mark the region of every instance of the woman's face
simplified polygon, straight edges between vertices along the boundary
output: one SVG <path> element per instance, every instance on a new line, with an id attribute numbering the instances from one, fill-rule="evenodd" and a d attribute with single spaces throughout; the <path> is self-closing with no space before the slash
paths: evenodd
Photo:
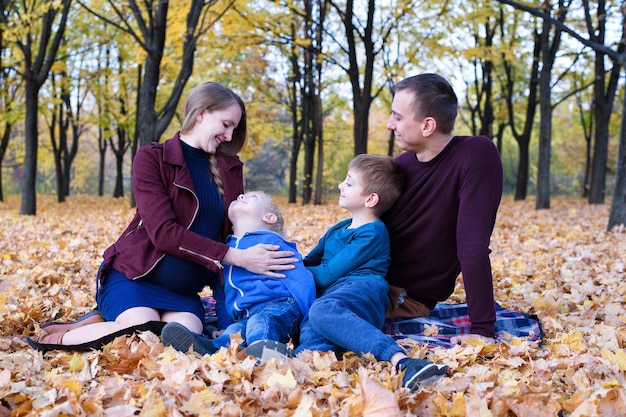
<path id="1" fill-rule="evenodd" d="M 206 110 L 201 113 L 198 117 L 188 144 L 211 154 L 215 154 L 221 143 L 232 141 L 234 131 L 241 119 L 242 113 L 238 104 L 234 103 L 226 108 L 212 111 Z"/>

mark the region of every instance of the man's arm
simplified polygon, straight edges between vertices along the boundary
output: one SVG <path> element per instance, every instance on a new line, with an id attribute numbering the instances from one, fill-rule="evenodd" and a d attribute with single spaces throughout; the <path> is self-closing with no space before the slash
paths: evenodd
<path id="1" fill-rule="evenodd" d="M 459 210 L 457 222 L 457 255 L 460 263 L 465 289 L 471 326 L 471 333 L 488 338 L 495 338 L 495 313 L 492 274 L 490 259 L 490 240 L 502 194 L 503 178 L 501 160 L 496 148 L 487 137 L 472 138 L 472 148 L 468 152 L 468 158 L 461 182 L 459 194 Z"/>

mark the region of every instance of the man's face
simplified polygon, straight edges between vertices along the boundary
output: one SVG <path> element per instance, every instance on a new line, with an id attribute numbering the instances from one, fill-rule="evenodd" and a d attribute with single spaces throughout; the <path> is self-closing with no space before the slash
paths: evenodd
<path id="1" fill-rule="evenodd" d="M 402 149 L 408 151 L 418 152 L 424 144 L 424 138 L 422 134 L 423 121 L 414 120 L 415 110 L 411 105 L 414 99 L 414 94 L 406 90 L 401 90 L 395 93 L 392 105 L 392 112 L 388 120 L 386 128 L 393 131 L 398 145 Z"/>

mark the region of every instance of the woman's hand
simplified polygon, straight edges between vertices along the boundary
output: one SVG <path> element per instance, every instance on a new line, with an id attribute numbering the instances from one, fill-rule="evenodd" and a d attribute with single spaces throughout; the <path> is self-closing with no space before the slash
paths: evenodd
<path id="1" fill-rule="evenodd" d="M 280 246 L 267 244 L 258 244 L 244 250 L 233 248 L 229 248 L 223 260 L 227 264 L 244 268 L 250 272 L 275 278 L 283 278 L 286 276 L 278 272 L 294 269 L 295 267 L 294 263 L 298 262 L 297 258 L 293 257 L 294 252 L 290 251 L 279 251 Z"/>

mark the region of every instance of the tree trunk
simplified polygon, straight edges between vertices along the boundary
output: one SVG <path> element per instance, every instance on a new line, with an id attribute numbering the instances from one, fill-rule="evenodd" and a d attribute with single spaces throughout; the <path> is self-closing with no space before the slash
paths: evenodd
<path id="1" fill-rule="evenodd" d="M 552 119 L 551 86 L 551 75 L 554 64 L 555 58 L 560 46 L 561 32 L 559 28 L 554 27 L 554 34 L 551 40 L 550 35 L 553 24 L 548 20 L 544 18 L 540 40 L 541 44 L 542 66 L 539 83 L 540 99 L 540 112 L 541 116 L 540 125 L 539 150 L 537 189 L 536 209 L 550 209 L 550 179 Z M 544 11 L 550 13 L 554 12 L 559 21 L 564 22 L 569 5 L 569 3 L 563 0 L 559 0 L 557 8 L 553 12 L 551 4 L 544 3 Z"/>
<path id="2" fill-rule="evenodd" d="M 39 87 L 36 82 L 27 80 L 25 87 L 25 109 L 26 111 L 24 125 L 25 157 L 24 155 L 24 172 L 21 187 L 21 201 L 20 214 L 27 215 L 36 215 L 36 188 L 37 166 L 38 136 L 38 95 Z"/>
<path id="3" fill-rule="evenodd" d="M 311 120 L 312 116 L 312 100 L 309 93 L 303 94 L 302 103 L 302 112 L 303 116 L 302 121 L 303 131 L 302 131 L 304 146 L 304 167 L 302 191 L 303 205 L 310 204 L 312 193 L 312 186 L 315 151 L 315 147 L 316 143 L 314 134 L 312 130 L 312 124 Z"/>
<path id="4" fill-rule="evenodd" d="M 323 172 L 324 162 L 323 125 L 322 104 L 320 87 L 318 86 L 314 94 L 313 101 L 313 132 L 317 147 L 317 161 L 315 185 L 314 204 L 318 205 L 323 203 Z M 321 77 L 318 71 L 316 79 L 319 85 Z"/>
<path id="5" fill-rule="evenodd" d="M 291 113 L 293 133 L 292 136 L 292 143 L 290 159 L 289 186 L 289 190 L 288 203 L 295 203 L 297 199 L 297 173 L 298 159 L 302 141 L 297 115 L 297 104 L 293 101 L 291 105 L 292 110 Z M 291 99 L 295 101 L 295 94 Z"/>
<path id="6" fill-rule="evenodd" d="M 518 142 L 519 156 L 518 168 L 516 185 L 516 189 L 514 199 L 516 201 L 526 200 L 529 166 L 529 140 L 520 138 L 516 141 Z"/>
<path id="7" fill-rule="evenodd" d="M 106 158 L 107 142 L 104 136 L 103 128 L 99 126 L 98 133 L 98 141 L 99 161 L 98 184 L 98 196 L 104 196 L 104 174 L 106 162 Z"/>
<path id="8" fill-rule="evenodd" d="M 73 162 L 78 152 L 79 141 L 81 134 L 81 126 L 78 124 L 85 122 L 80 120 L 81 116 L 81 102 L 78 98 L 76 101 L 76 108 L 73 110 L 69 91 L 64 96 L 64 102 L 67 112 L 71 117 L 67 121 L 71 130 L 71 146 L 68 146 L 67 135 L 64 145 L 65 147 L 63 155 L 64 169 L 64 188 L 65 196 L 69 196 L 71 190 L 72 168 Z"/>
<path id="9" fill-rule="evenodd" d="M 607 56 L 605 52 L 596 49 L 595 72 L 595 109 L 596 131 L 592 161 L 590 187 L 588 199 L 589 204 L 603 204 L 606 190 L 606 169 L 608 154 L 609 127 L 611 112 L 617 89 L 621 67 L 617 60 L 612 60 L 613 66 L 607 79 L 605 64 Z M 588 26 L 589 38 L 599 44 L 605 44 L 606 20 L 604 16 L 606 12 L 606 3 L 602 1 L 597 3 L 597 12 L 598 20 L 597 27 Z M 625 36 L 626 26 L 622 26 L 621 40 L 618 44 L 618 52 L 623 55 L 625 48 Z"/>
<path id="10" fill-rule="evenodd" d="M 138 149 L 139 139 L 139 134 L 138 132 L 139 126 L 136 122 L 135 124 L 131 146 L 131 179 L 133 175 L 133 162 Z M 140 64 L 137 68 L 137 83 L 138 89 L 136 97 L 136 108 L 139 109 L 140 107 L 140 102 L 141 94 L 140 94 L 142 83 L 141 84 L 142 76 L 142 65 Z M 130 207 L 135 209 L 136 205 L 135 195 L 134 193 L 132 185 L 130 188 Z"/>
<path id="11" fill-rule="evenodd" d="M 540 122 L 539 147 L 539 156 L 537 178 L 537 188 L 536 209 L 550 209 L 550 170 L 551 148 L 551 124 L 552 110 L 550 96 L 549 75 L 547 75 L 548 80 L 544 81 L 540 81 L 540 113 L 541 117 Z"/>
<path id="12" fill-rule="evenodd" d="M 297 182 L 298 174 L 297 170 L 298 164 L 298 159 L 302 141 L 298 113 L 298 86 L 301 79 L 301 73 L 296 48 L 292 48 L 290 56 L 291 68 L 291 72 L 292 76 L 288 83 L 289 104 L 289 108 L 292 125 L 292 142 L 290 158 L 289 173 L 289 181 L 288 202 L 294 204 L 297 200 Z M 296 39 L 296 28 L 292 22 L 291 27 L 291 39 Z"/>
<path id="13" fill-rule="evenodd" d="M 539 35 L 535 34 L 534 40 L 533 57 L 531 72 L 529 77 L 527 99 L 522 131 L 518 132 L 515 121 L 517 118 L 514 104 L 517 99 L 517 95 L 514 90 L 515 78 L 511 67 L 505 59 L 503 61 L 506 77 L 505 87 L 506 95 L 506 103 L 509 122 L 514 138 L 518 144 L 519 152 L 519 158 L 517 179 L 516 184 L 515 201 L 525 200 L 527 191 L 529 164 L 529 145 L 534 124 L 537 102 L 537 95 L 539 72 L 539 61 L 541 53 Z"/>
<path id="14" fill-rule="evenodd" d="M 369 113 L 369 109 L 371 105 L 371 100 L 369 100 L 365 97 L 355 97 L 354 111 L 354 155 L 366 154 L 368 149 L 368 139 Z"/>
<path id="15" fill-rule="evenodd" d="M 124 153 L 119 152 L 115 153 L 116 167 L 116 177 L 113 195 L 114 198 L 119 198 L 124 196 L 123 187 L 123 165 Z"/>
<path id="16" fill-rule="evenodd" d="M 606 185 L 606 164 L 608 156 L 608 142 L 609 138 L 608 125 L 611 107 L 603 98 L 600 102 L 596 101 L 596 120 L 597 120 L 593 150 L 591 173 L 591 178 L 589 184 L 589 189 L 588 202 L 591 204 L 604 204 Z M 597 82 L 595 88 L 600 89 L 597 94 L 603 95 L 604 88 L 599 86 Z"/>
<path id="17" fill-rule="evenodd" d="M 353 134 L 354 146 L 354 155 L 367 153 L 367 146 L 369 122 L 369 111 L 373 100 L 372 93 L 374 62 L 375 56 L 373 37 L 373 30 L 374 14 L 376 9 L 374 0 L 368 0 L 367 5 L 367 22 L 363 28 L 355 28 L 353 20 L 354 15 L 353 0 L 348 0 L 343 11 L 339 10 L 344 28 L 348 46 L 347 51 L 349 64 L 347 69 L 347 73 L 351 86 L 353 98 L 354 128 Z M 365 62 L 362 72 L 359 66 L 358 60 L 361 55 L 357 49 L 357 36 L 363 43 L 363 54 L 365 58 Z M 358 34 L 359 30 L 363 30 L 363 36 Z M 364 78 L 361 86 L 361 76 Z"/>
<path id="18" fill-rule="evenodd" d="M 12 128 L 11 124 L 5 122 L 5 126 L 2 138 L 0 138 L 0 167 L 5 156 L 11 134 Z M 2 177 L 2 169 L 0 169 L 0 202 L 4 201 L 3 189 L 2 182 L 3 184 Z"/>
<path id="19" fill-rule="evenodd" d="M 72 0 L 64 0 L 59 4 L 55 3 L 57 7 L 51 7 L 40 17 L 41 32 L 36 35 L 36 43 L 31 35 L 26 39 L 17 41 L 26 61 L 24 78 L 25 100 L 24 140 L 25 144 L 24 174 L 21 186 L 21 201 L 20 214 L 29 215 L 36 215 L 36 188 L 38 137 L 38 99 L 39 91 L 48 76 L 51 67 L 54 61 L 63 38 L 70 6 Z M 8 23 L 4 14 L 0 18 L 4 24 Z M 55 21 L 56 16 L 60 13 L 59 20 Z"/>
<path id="20" fill-rule="evenodd" d="M 312 189 L 315 157 L 315 149 L 317 142 L 315 122 L 315 101 L 314 97 L 316 93 L 315 72 L 315 56 L 311 48 L 304 48 L 303 81 L 301 90 L 302 122 L 302 132 L 304 144 L 304 173 L 302 195 L 303 200 L 302 205 L 310 204 L 313 193 Z M 313 22 L 312 15 L 312 0 L 304 0 L 304 7 L 305 12 L 304 19 L 304 33 L 306 33 L 309 39 L 312 39 Z"/>
<path id="21" fill-rule="evenodd" d="M 116 177 L 113 195 L 114 198 L 119 198 L 124 196 L 123 169 L 124 157 L 127 151 L 131 146 L 127 132 L 124 127 L 118 124 L 116 129 L 117 137 L 117 146 L 114 145 L 113 138 L 110 139 L 109 144 L 115 156 L 116 164 Z M 123 97 L 120 96 L 118 99 L 120 106 L 119 111 L 123 118 L 127 116 L 127 107 Z"/>
<path id="22" fill-rule="evenodd" d="M 623 97 L 622 113 L 620 131 L 615 185 L 607 229 L 610 230 L 617 225 L 626 225 L 626 91 Z"/>

